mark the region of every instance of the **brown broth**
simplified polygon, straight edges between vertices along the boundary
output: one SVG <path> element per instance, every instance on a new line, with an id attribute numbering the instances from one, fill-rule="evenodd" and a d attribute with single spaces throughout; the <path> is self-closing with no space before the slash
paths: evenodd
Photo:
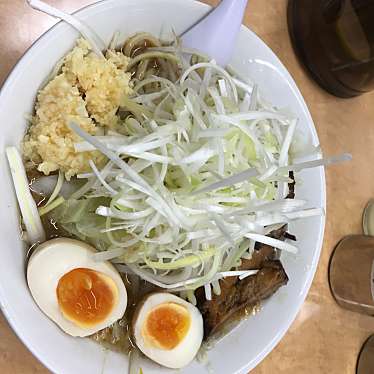
<path id="1" fill-rule="evenodd" d="M 137 308 L 141 303 L 143 299 L 146 295 L 159 289 L 151 284 L 142 280 L 136 275 L 127 276 L 123 274 L 122 278 L 127 290 L 128 298 L 128 305 L 124 316 L 120 321 L 116 322 L 117 326 L 111 326 L 100 331 L 92 336 L 90 337 L 100 344 L 109 349 L 127 354 L 129 354 L 135 345 L 132 339 L 132 331 L 133 319 Z"/>
<path id="2" fill-rule="evenodd" d="M 36 168 L 31 169 L 27 170 L 27 176 L 29 183 L 29 188 L 32 195 L 38 207 L 39 206 L 43 204 L 43 203 L 46 199 L 45 195 L 37 192 L 32 188 L 33 183 L 39 178 L 43 176 L 43 174 L 39 172 Z"/>
<path id="3" fill-rule="evenodd" d="M 49 240 L 60 237 L 72 237 L 69 233 L 64 230 L 52 219 L 48 217 L 48 214 L 46 217 L 42 217 L 42 222 L 46 235 L 46 239 Z"/>
<path id="4" fill-rule="evenodd" d="M 148 39 L 144 39 L 142 42 L 134 46 L 133 51 L 132 49 L 130 58 L 131 57 L 133 58 L 145 52 L 149 48 L 155 47 L 156 45 L 149 40 Z"/>
<path id="5" fill-rule="evenodd" d="M 225 336 L 242 322 L 253 316 L 258 313 L 261 309 L 261 304 L 260 302 L 253 305 L 249 305 L 234 313 L 226 320 L 220 325 L 218 327 L 216 331 L 205 340 L 207 347 L 213 346 L 216 342 Z"/>

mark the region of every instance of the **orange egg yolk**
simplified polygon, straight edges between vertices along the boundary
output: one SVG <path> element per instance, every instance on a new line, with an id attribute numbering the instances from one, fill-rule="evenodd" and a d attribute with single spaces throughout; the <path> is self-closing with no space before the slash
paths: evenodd
<path id="1" fill-rule="evenodd" d="M 60 309 L 65 318 L 81 327 L 91 327 L 105 320 L 111 312 L 117 302 L 118 296 L 118 290 L 113 280 L 105 274 L 86 268 L 77 268 L 62 276 L 59 281 L 56 291 Z"/>
<path id="2" fill-rule="evenodd" d="M 149 312 L 142 328 L 142 334 L 145 341 L 151 346 L 161 349 L 170 350 L 176 347 L 184 338 L 188 332 L 191 324 L 191 319 L 187 308 L 179 304 L 173 303 L 166 303 L 158 306 Z"/>

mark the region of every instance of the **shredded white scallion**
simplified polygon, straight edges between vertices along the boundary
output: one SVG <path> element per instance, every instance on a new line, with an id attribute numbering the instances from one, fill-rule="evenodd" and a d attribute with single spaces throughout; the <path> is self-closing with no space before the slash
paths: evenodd
<path id="1" fill-rule="evenodd" d="M 111 130 L 99 136 L 91 136 L 72 121 L 69 126 L 82 140 L 74 146 L 77 152 L 100 151 L 110 160 L 101 170 L 90 160 L 91 171 L 78 176 L 88 179 L 87 183 L 73 194 L 73 199 L 99 201 L 90 214 L 92 221 L 92 241 L 105 242 L 104 251 L 94 255 L 95 261 L 111 260 L 121 272 L 132 273 L 157 286 L 175 292 L 181 292 L 190 300 L 194 300 L 193 290 L 203 286 L 208 300 L 221 293 L 219 281 L 226 277 L 236 277 L 240 280 L 256 274 L 258 270 L 240 269 L 241 260 L 250 258 L 257 242 L 272 246 L 283 251 L 297 253 L 296 245 L 268 236 L 272 231 L 291 221 L 325 214 L 320 207 L 305 209 L 306 201 L 299 199 L 285 199 L 283 188 L 291 181 L 288 172 L 348 160 L 350 155 L 295 163 L 291 149 L 297 149 L 297 120 L 285 111 L 265 103 L 257 86 L 234 76 L 213 61 L 192 64 L 184 59 L 178 47 L 171 47 L 154 49 L 149 56 L 166 58 L 179 63 L 182 70 L 180 79 L 175 82 L 165 78 L 149 76 L 135 84 L 133 98 L 126 98 L 127 106 L 135 111 L 134 116 L 125 120 L 126 136 Z M 157 92 L 146 92 L 145 87 L 157 84 L 161 89 Z"/>

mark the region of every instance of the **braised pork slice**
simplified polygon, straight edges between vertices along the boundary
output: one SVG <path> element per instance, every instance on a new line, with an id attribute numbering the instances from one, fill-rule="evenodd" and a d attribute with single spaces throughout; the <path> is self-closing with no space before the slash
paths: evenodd
<path id="1" fill-rule="evenodd" d="M 221 295 L 212 295 L 212 300 L 209 301 L 205 299 L 203 290 L 197 291 L 198 306 L 203 316 L 205 337 L 212 335 L 229 319 L 245 307 L 253 306 L 272 295 L 282 286 L 288 283 L 288 277 L 280 261 L 276 259 L 276 251 L 270 246 L 257 243 L 256 248 L 250 260 L 243 260 L 240 270 L 260 269 L 256 275 L 250 276 L 240 281 L 237 277 L 229 277 L 220 281 Z M 282 228 L 271 233 L 270 236 L 280 239 L 286 238 L 286 226 Z"/>

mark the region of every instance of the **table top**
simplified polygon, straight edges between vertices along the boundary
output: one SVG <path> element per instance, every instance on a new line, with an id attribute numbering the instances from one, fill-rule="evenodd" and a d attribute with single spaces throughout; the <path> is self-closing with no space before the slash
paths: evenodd
<path id="1" fill-rule="evenodd" d="M 374 169 L 371 165 L 374 159 L 374 130 L 374 92 L 349 100 L 336 98 L 323 91 L 311 80 L 297 60 L 291 46 L 287 28 L 286 10 L 287 0 L 251 0 L 247 9 L 244 22 L 270 46 L 291 73 L 299 87 L 312 114 L 325 155 L 330 155 L 346 152 L 353 153 L 354 161 L 327 169 L 327 222 L 323 249 L 317 272 L 309 294 L 297 318 L 286 335 L 273 351 L 252 373 L 256 374 L 283 373 L 292 372 L 296 374 L 325 373 L 354 374 L 356 361 L 361 346 L 368 336 L 374 333 L 374 318 L 353 313 L 339 308 L 332 297 L 328 285 L 327 271 L 329 258 L 335 245 L 343 236 L 361 233 L 361 223 L 362 211 L 367 201 L 374 196 Z M 0 85 L 25 50 L 45 31 L 55 22 L 52 18 L 29 9 L 23 0 L 0 0 L 0 55 Z M 40 374 L 49 372 L 32 355 L 11 330 L 4 318 L 0 314 L 0 372 L 4 374 Z M 49 3 L 69 12 L 93 2 L 89 0 L 50 0 Z M 205 0 L 212 5 L 218 4 L 218 0 Z"/>

